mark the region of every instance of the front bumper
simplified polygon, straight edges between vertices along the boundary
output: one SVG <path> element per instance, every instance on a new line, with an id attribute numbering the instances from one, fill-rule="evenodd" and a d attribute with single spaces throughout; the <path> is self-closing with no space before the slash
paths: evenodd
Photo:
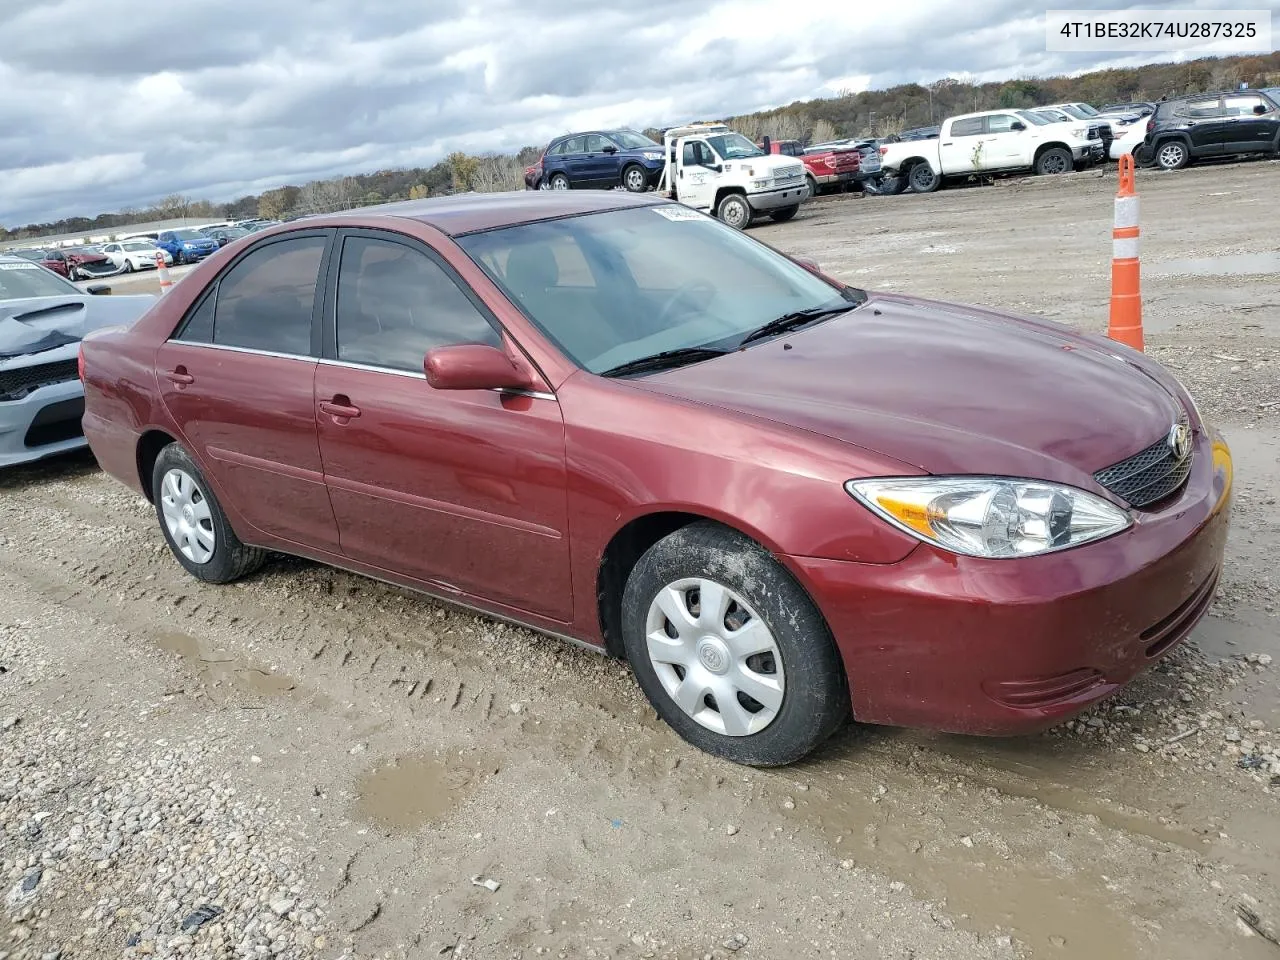
<path id="1" fill-rule="evenodd" d="M 109 261 L 86 264 L 75 264 L 75 270 L 81 278 L 100 278 L 113 276 L 122 272 L 123 266 L 118 266 Z"/>
<path id="2" fill-rule="evenodd" d="M 218 248 L 214 247 L 213 249 L 202 248 L 196 249 L 189 249 L 183 248 L 181 252 L 184 259 L 190 262 L 202 260 L 216 253 Z"/>
<path id="3" fill-rule="evenodd" d="M 807 184 L 801 181 L 800 185 L 778 190 L 765 191 L 747 194 L 746 199 L 755 212 L 768 211 L 796 205 L 802 203 L 809 198 L 810 192 Z"/>
<path id="4" fill-rule="evenodd" d="M 1072 150 L 1075 161 L 1087 163 L 1097 163 L 1103 161 L 1106 157 L 1106 145 L 1100 140 L 1074 145 Z"/>
<path id="5" fill-rule="evenodd" d="M 84 404 L 83 384 L 77 379 L 40 387 L 19 400 L 0 402 L 0 468 L 31 461 L 81 448 L 87 445 L 81 427 Z"/>
<path id="6" fill-rule="evenodd" d="M 1197 434 L 1194 467 L 1174 501 L 1154 511 L 1139 511 L 1133 528 L 1108 540 L 1057 553 L 1015 560 L 961 558 L 923 543 L 897 564 L 875 565 L 794 556 L 788 560 L 825 614 L 845 663 L 855 716 L 861 721 L 972 734 L 997 735 L 1034 732 L 1053 725 L 1110 696 L 1186 637 L 1211 605 L 1224 554 L 1231 498 L 1231 455 L 1220 437 Z"/>

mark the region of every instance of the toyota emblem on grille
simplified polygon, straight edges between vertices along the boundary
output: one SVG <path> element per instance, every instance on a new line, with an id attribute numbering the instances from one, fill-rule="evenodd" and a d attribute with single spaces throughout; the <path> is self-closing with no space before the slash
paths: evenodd
<path id="1" fill-rule="evenodd" d="M 1167 438 L 1167 445 L 1175 460 L 1182 461 L 1190 453 L 1191 443 L 1191 432 L 1189 427 L 1182 423 L 1177 423 L 1171 429 Z"/>

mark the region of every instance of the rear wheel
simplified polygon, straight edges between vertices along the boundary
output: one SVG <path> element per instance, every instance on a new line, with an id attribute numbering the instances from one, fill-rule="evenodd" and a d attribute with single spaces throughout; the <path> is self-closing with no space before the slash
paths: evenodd
<path id="1" fill-rule="evenodd" d="M 550 189 L 555 190 L 567 190 L 571 188 L 567 177 L 562 173 L 556 173 L 550 178 L 549 183 Z"/>
<path id="2" fill-rule="evenodd" d="M 1156 149 L 1156 161 L 1161 168 L 1167 170 L 1180 170 L 1188 164 L 1190 157 L 1189 150 L 1183 142 L 1178 140 L 1170 140 L 1159 145 Z"/>
<path id="3" fill-rule="evenodd" d="M 749 224 L 752 216 L 750 206 L 744 197 L 739 194 L 728 194 L 721 201 L 717 210 L 717 217 L 723 222 L 735 229 L 744 230 Z"/>
<path id="4" fill-rule="evenodd" d="M 1047 150 L 1037 158 L 1035 167 L 1036 173 L 1040 175 L 1054 175 L 1068 172 L 1073 169 L 1073 157 L 1065 148 L 1055 147 Z"/>
<path id="5" fill-rule="evenodd" d="M 772 212 L 770 215 L 772 220 L 776 222 L 786 222 L 793 218 L 801 207 L 797 204 L 789 207 L 781 208 Z"/>
<path id="6" fill-rule="evenodd" d="M 942 180 L 941 176 L 926 162 L 921 162 L 912 167 L 907 178 L 912 191 L 918 193 L 934 192 L 940 187 Z"/>
<path id="7" fill-rule="evenodd" d="M 632 164 L 625 168 L 622 175 L 622 184 L 627 191 L 635 193 L 644 192 L 648 186 L 648 177 L 644 168 L 637 164 Z"/>
<path id="8" fill-rule="evenodd" d="M 185 449 L 175 442 L 165 447 L 158 456 L 152 471 L 152 494 L 162 532 L 175 558 L 192 575 L 207 582 L 226 583 L 241 578 L 262 566 L 267 556 L 266 551 L 245 545 L 236 536 L 205 479 Z"/>
<path id="9" fill-rule="evenodd" d="M 838 653 L 823 619 L 801 587 L 770 554 L 749 538 L 713 522 L 699 522 L 678 530 L 650 548 L 629 575 L 623 596 L 623 634 L 627 655 L 643 691 L 664 721 L 693 746 L 735 762 L 760 766 L 788 765 L 810 753 L 848 718 L 850 698 Z"/>

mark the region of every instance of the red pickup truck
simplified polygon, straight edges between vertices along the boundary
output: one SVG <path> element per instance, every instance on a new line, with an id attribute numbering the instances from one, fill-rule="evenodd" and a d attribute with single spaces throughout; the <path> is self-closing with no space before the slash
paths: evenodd
<path id="1" fill-rule="evenodd" d="M 844 190 L 861 181 L 861 155 L 857 149 L 851 148 L 847 150 L 835 149 L 806 152 L 798 140 L 766 140 L 758 145 L 768 153 L 787 155 L 800 159 L 804 165 L 811 196 L 815 196 L 825 189 Z"/>

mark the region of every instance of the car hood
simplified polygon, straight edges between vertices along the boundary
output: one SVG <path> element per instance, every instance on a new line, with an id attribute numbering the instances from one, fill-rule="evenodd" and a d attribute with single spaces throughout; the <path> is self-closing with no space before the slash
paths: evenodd
<path id="1" fill-rule="evenodd" d="M 977 308 L 895 296 L 875 295 L 859 309 L 784 337 L 705 362 L 631 381 L 642 389 L 774 421 L 850 443 L 935 474 L 974 473 L 1027 477 L 1096 488 L 1090 476 L 1167 436 L 1182 408 L 1170 389 L 1105 345 L 1048 322 L 1020 319 Z"/>
<path id="2" fill-rule="evenodd" d="M 109 258 L 102 254 L 94 253 L 69 253 L 65 255 L 68 261 L 78 263 L 85 264 L 103 262 L 107 261 Z"/>
<path id="3" fill-rule="evenodd" d="M 117 296 L 69 296 L 0 300 L 0 368 L 25 365 L 27 358 L 68 344 L 77 343 L 91 330 L 114 325 L 129 325 L 141 316 L 157 299 L 151 295 Z"/>

